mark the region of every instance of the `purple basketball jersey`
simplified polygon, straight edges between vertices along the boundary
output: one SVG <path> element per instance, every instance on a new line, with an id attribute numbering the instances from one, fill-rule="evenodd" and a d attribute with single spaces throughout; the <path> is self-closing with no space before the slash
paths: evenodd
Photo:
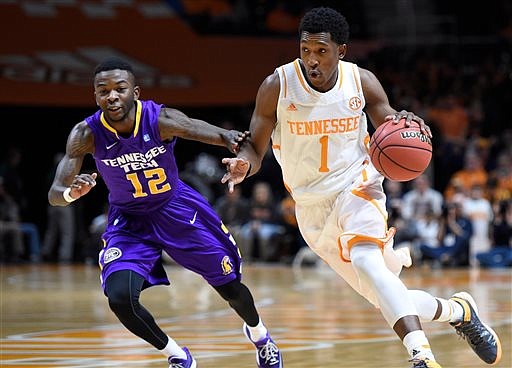
<path id="1" fill-rule="evenodd" d="M 175 139 L 170 143 L 162 143 L 158 128 L 158 117 L 162 106 L 150 101 L 136 101 L 136 117 L 134 131 L 129 137 L 122 137 L 109 125 L 100 111 L 85 120 L 94 133 L 95 151 L 94 157 L 98 171 L 109 189 L 109 203 L 125 211 L 135 213 L 143 213 L 149 209 L 153 209 L 160 206 L 173 196 L 178 178 L 178 173 L 173 151 L 176 140 Z"/>
<path id="2" fill-rule="evenodd" d="M 99 172 L 109 191 L 109 202 L 110 206 L 108 224 L 103 236 L 104 244 L 99 260 L 102 271 L 102 286 L 109 275 L 115 271 L 130 269 L 145 277 L 147 286 L 159 284 L 170 284 L 160 259 L 163 250 L 179 264 L 201 275 L 212 285 L 221 285 L 241 276 L 241 259 L 234 239 L 210 205 L 201 194 L 180 181 L 173 151 L 176 139 L 169 143 L 160 141 L 158 122 L 161 106 L 151 101 L 136 101 L 137 107 L 134 132 L 128 137 L 122 137 L 107 123 L 100 110 L 85 120 L 93 132 L 95 144 L 94 158 Z"/>

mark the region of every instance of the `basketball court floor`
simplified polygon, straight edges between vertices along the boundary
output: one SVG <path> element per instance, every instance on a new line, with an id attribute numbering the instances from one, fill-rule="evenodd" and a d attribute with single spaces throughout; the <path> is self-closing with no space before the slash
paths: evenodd
<path id="1" fill-rule="evenodd" d="M 1 265 L 0 270 L 1 287 L 0 364 L 1 368 L 45 368 L 56 367 L 96 368 L 107 367 L 168 368 L 165 359 L 148 344 L 132 335 L 120 324 L 110 310 L 100 288 L 99 271 L 96 267 L 83 265 Z M 410 368 L 405 350 L 385 322 L 378 311 L 354 292 L 329 269 L 323 266 L 295 269 L 285 266 L 251 264 L 244 267 L 244 282 L 251 288 L 262 316 L 283 353 L 285 367 L 344 368 L 371 367 Z M 142 302 L 154 315 L 163 328 L 182 345 L 189 347 L 198 362 L 198 368 L 235 368 L 255 367 L 255 351 L 242 334 L 242 323 L 221 298 L 198 275 L 169 264 L 166 268 L 171 281 L 171 287 L 157 286 L 142 293 Z M 432 270 L 415 266 L 403 272 L 402 278 L 410 288 L 422 288 L 440 296 L 447 297 L 460 290 L 469 291 L 477 301 L 481 318 L 495 329 L 500 336 L 503 348 L 502 361 L 493 367 L 512 367 L 512 270 L 482 270 L 474 269 Z M 439 363 L 445 368 L 486 367 L 447 323 L 423 324 Z"/>

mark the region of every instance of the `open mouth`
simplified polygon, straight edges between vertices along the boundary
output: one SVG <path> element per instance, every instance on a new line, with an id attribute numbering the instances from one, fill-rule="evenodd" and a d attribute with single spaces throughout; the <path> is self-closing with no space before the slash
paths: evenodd
<path id="1" fill-rule="evenodd" d="M 312 79 L 316 79 L 316 78 L 320 77 L 321 73 L 319 71 L 315 70 L 311 70 L 309 73 L 309 77 Z"/>

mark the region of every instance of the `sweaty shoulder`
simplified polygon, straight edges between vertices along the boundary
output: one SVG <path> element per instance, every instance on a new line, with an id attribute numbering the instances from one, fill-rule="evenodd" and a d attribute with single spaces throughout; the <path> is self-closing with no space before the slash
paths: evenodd
<path id="1" fill-rule="evenodd" d="M 69 135 L 67 143 L 67 151 L 70 156 L 81 156 L 90 153 L 94 153 L 94 137 L 91 129 L 86 121 L 82 121 L 74 126 Z"/>
<path id="2" fill-rule="evenodd" d="M 275 113 L 280 92 L 280 80 L 279 75 L 276 70 L 274 73 L 266 77 L 260 86 L 258 91 L 256 104 L 265 109 L 263 110 L 273 110 Z"/>

